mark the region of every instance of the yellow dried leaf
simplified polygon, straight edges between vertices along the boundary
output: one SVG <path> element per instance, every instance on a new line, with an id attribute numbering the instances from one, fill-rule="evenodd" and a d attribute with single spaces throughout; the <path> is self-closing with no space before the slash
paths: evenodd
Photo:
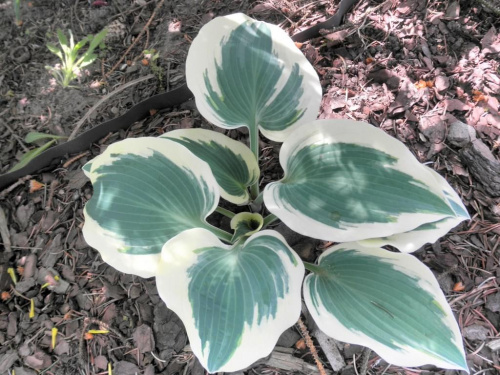
<path id="1" fill-rule="evenodd" d="M 110 332 L 107 330 L 89 330 L 88 333 L 93 334 L 106 334 Z"/>
<path id="2" fill-rule="evenodd" d="M 10 267 L 10 268 L 7 269 L 7 272 L 10 276 L 15 286 L 17 283 L 17 279 L 14 269 Z"/>
<path id="3" fill-rule="evenodd" d="M 51 332 L 52 334 L 52 342 L 51 340 L 52 345 L 52 349 L 54 349 L 56 345 L 56 341 L 58 330 L 56 327 L 53 327 Z"/>
<path id="4" fill-rule="evenodd" d="M 34 300 L 33 297 L 30 301 L 30 306 L 29 317 L 30 319 L 34 318 L 35 314 L 35 307 Z"/>

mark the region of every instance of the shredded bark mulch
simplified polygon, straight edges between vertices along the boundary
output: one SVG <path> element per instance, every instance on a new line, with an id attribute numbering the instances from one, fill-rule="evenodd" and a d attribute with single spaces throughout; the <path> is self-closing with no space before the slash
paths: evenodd
<path id="1" fill-rule="evenodd" d="M 465 342 L 471 374 L 499 374 L 500 326 L 500 155 L 500 1 L 429 1 L 363 0 L 349 14 L 343 27 L 324 31 L 319 38 L 297 45 L 316 69 L 325 92 L 319 118 L 346 118 L 370 122 L 405 143 L 418 158 L 444 176 L 464 200 L 472 218 L 432 245 L 426 245 L 415 254 L 434 271 L 459 323 Z M 106 374 L 110 363 L 114 374 L 202 374 L 206 373 L 191 353 L 182 323 L 160 300 L 154 281 L 123 274 L 104 264 L 97 251 L 88 247 L 82 238 L 83 206 L 92 195 L 92 188 L 80 168 L 109 144 L 122 138 L 161 134 L 176 128 L 209 127 L 191 101 L 173 110 L 156 113 L 125 131 L 110 135 L 86 152 L 36 175 L 28 176 L 0 193 L 0 374 Z M 0 174 L 10 169 L 29 148 L 22 140 L 30 130 L 69 136 L 82 116 L 89 115 L 79 131 L 126 112 L 132 105 L 156 93 L 175 88 L 184 82 L 184 64 L 189 45 L 201 26 L 215 16 L 239 12 L 280 25 L 292 35 L 329 17 L 338 6 L 330 1 L 283 1 L 174 0 L 163 3 L 154 0 L 72 1 L 36 0 L 22 3 L 22 26 L 15 25 L 12 3 L 0 4 L 0 38 L 3 44 L 0 55 Z M 397 368 L 359 346 L 337 342 L 324 336 L 304 314 L 305 331 L 297 326 L 285 331 L 272 355 L 239 374 L 303 374 L 320 373 L 308 346 L 309 336 L 327 372 L 345 374 L 451 374 L 459 372 L 439 370 L 430 366 L 417 369 Z M 58 62 L 45 46 L 48 41 L 54 43 L 56 28 L 71 29 L 77 41 L 106 27 L 110 30 L 100 57 L 69 89 L 59 88 L 45 68 Z M 290 244 L 305 260 L 313 261 L 328 244 L 291 234 L 283 225 L 278 227 Z M 278 158 L 279 145 L 262 138 L 262 162 L 263 184 L 281 177 Z M 149 77 L 116 94 L 109 95 L 127 83 L 145 76 Z M 244 131 L 230 131 L 230 137 L 246 140 Z M 144 52 L 155 49 L 159 59 L 149 59 Z M 104 102 L 88 114 L 93 105 L 108 95 Z M 57 329 L 56 342 L 52 346 L 52 329 Z M 89 334 L 88 330 L 104 330 L 106 334 Z M 6 270 L 13 267 L 17 284 Z"/>

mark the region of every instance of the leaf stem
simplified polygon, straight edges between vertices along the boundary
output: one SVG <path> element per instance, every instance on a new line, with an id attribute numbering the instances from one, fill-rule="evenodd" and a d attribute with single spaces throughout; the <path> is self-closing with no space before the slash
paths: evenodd
<path id="1" fill-rule="evenodd" d="M 257 161 L 258 164 L 259 160 L 259 132 L 257 124 L 253 124 L 253 126 L 249 126 L 250 142 L 250 148 L 255 157 Z M 250 187 L 250 193 L 253 200 L 257 198 L 259 195 L 259 180 Z"/>
<path id="2" fill-rule="evenodd" d="M 235 213 L 232 212 L 219 206 L 218 206 L 215 211 L 231 219 L 235 216 Z"/>
<path id="3" fill-rule="evenodd" d="M 220 239 L 224 241 L 232 244 L 233 243 L 232 240 L 233 235 L 232 234 L 214 226 L 207 224 L 205 228 L 206 229 L 213 233 L 215 235 Z"/>
<path id="4" fill-rule="evenodd" d="M 268 226 L 270 224 L 279 219 L 278 217 L 273 214 L 270 214 L 264 218 L 263 227 L 264 228 Z"/>
<path id="5" fill-rule="evenodd" d="M 261 193 L 254 199 L 252 203 L 256 204 L 257 205 L 262 205 L 263 203 L 263 192 L 259 192 Z"/>
<path id="6" fill-rule="evenodd" d="M 304 265 L 307 270 L 314 273 L 319 275 L 325 272 L 325 269 L 322 267 L 311 263 L 305 262 L 303 262 Z"/>

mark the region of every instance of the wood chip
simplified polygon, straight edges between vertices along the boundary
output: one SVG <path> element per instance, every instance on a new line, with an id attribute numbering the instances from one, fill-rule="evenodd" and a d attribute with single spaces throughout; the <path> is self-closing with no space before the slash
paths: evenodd
<path id="1" fill-rule="evenodd" d="M 10 252 L 12 251 L 9 231 L 8 229 L 6 215 L 1 205 L 0 208 L 0 233 L 3 245 L 5 249 L 5 252 Z"/>
<path id="2" fill-rule="evenodd" d="M 145 353 L 154 350 L 155 344 L 152 330 L 147 324 L 143 324 L 136 328 L 133 334 L 133 338 L 136 346 L 140 353 Z"/>
<path id="3" fill-rule="evenodd" d="M 19 357 L 16 351 L 8 351 L 8 352 L 0 356 L 0 373 L 2 374 L 7 372 L 11 367 L 19 358 Z"/>

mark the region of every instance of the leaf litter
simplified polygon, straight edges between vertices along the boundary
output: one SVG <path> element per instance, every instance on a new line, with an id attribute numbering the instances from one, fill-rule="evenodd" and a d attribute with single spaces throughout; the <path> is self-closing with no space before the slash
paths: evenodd
<path id="1" fill-rule="evenodd" d="M 500 24 L 498 15 L 479 0 L 440 2 L 360 0 L 348 17 L 348 26 L 297 46 L 317 69 L 325 93 L 319 118 L 346 118 L 368 121 L 404 142 L 418 158 L 446 177 L 465 202 L 472 218 L 435 244 L 425 246 L 415 254 L 434 271 L 458 319 L 464 337 L 471 374 L 500 372 L 498 336 L 500 328 L 500 223 L 500 107 Z M 106 265 L 82 239 L 83 206 L 93 192 L 80 171 L 81 166 L 117 139 L 147 135 L 156 136 L 172 129 L 196 126 L 209 127 L 189 102 L 172 112 L 154 114 L 126 131 L 111 135 L 74 161 L 36 176 L 37 188 L 30 190 L 30 176 L 0 194 L 0 272 L 0 288 L 4 298 L 0 304 L 0 374 L 15 368 L 15 374 L 102 374 L 110 367 L 115 374 L 204 374 L 191 352 L 182 323 L 160 300 L 153 281 L 121 274 Z M 75 123 L 109 90 L 126 82 L 152 73 L 150 65 L 142 65 L 143 51 L 153 45 L 159 50 L 164 74 L 111 97 L 89 116 L 95 124 L 125 112 L 134 103 L 182 83 L 185 58 L 189 43 L 203 23 L 216 16 L 241 11 L 281 26 L 293 34 L 327 18 L 335 12 L 337 3 L 326 1 L 214 1 L 203 4 L 173 1 L 158 14 L 147 35 L 131 51 L 126 64 L 108 78 L 109 87 L 93 84 L 119 59 L 155 9 L 151 2 L 116 0 L 95 8 L 78 1 L 69 9 L 57 8 L 52 2 L 42 1 L 23 7 L 25 19 L 36 21 L 32 34 L 22 34 L 6 11 L 0 14 L 5 27 L 0 33 L 7 46 L 0 54 L 3 69 L 0 73 L 2 110 L 0 149 L 0 173 L 7 171 L 25 150 L 20 140 L 31 130 L 69 136 Z M 46 28 L 68 27 L 61 20 L 69 18 L 74 32 L 95 33 L 110 23 L 120 25 L 108 41 L 110 61 L 95 65 L 79 83 L 79 88 L 65 91 L 51 85 L 44 67 L 52 57 L 43 47 L 30 51 L 21 76 L 20 65 L 8 57 L 9 46 L 17 46 L 16 38 L 23 38 L 30 50 L 44 44 Z M 238 374 L 303 374 L 317 371 L 308 348 L 297 349 L 293 340 L 281 340 L 287 347 L 278 347 L 271 357 Z M 327 372 L 332 370 L 328 362 L 339 361 L 342 375 L 362 370 L 359 363 L 362 348 L 326 339 L 312 326 L 308 326 Z M 263 182 L 280 177 L 281 172 L 277 160 L 278 145 L 262 138 L 265 148 L 263 155 Z M 366 363 L 370 373 L 418 373 L 388 365 L 373 352 Z M 295 237 L 288 239 L 304 257 L 315 258 L 327 244 L 304 245 L 309 239 Z M 88 329 L 109 329 L 109 333 L 84 337 Z M 7 268 L 14 269 L 19 283 L 15 284 L 6 273 Z M 58 328 L 56 346 L 52 349 L 52 328 Z M 231 137 L 245 139 L 245 132 L 230 131 Z M 292 327 L 286 336 L 297 337 L 299 327 Z M 33 300 L 34 318 L 28 317 Z"/>

